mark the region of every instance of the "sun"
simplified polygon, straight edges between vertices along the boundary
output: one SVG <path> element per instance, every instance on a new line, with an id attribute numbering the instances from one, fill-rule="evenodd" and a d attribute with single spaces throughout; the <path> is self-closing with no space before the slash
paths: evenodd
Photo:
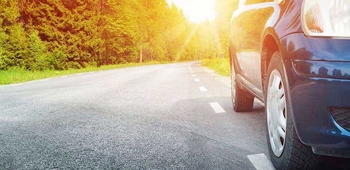
<path id="1" fill-rule="evenodd" d="M 216 15 L 215 10 L 216 0 L 168 0 L 166 1 L 170 4 L 174 4 L 182 10 L 183 10 L 184 14 L 189 20 L 190 21 L 196 23 L 201 23 L 205 21 L 206 20 L 212 21 L 215 19 Z"/>

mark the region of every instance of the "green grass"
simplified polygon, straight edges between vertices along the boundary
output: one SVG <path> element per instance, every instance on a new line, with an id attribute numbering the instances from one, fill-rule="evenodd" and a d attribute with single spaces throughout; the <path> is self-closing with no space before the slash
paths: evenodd
<path id="1" fill-rule="evenodd" d="M 60 71 L 55 70 L 35 71 L 35 72 L 17 68 L 3 71 L 5 70 L 0 70 L 0 85 L 2 85 L 18 83 L 41 79 L 60 76 L 88 72 L 106 70 L 129 67 L 143 66 L 145 65 L 160 64 L 157 62 L 150 62 L 146 63 L 131 63 L 127 64 L 113 65 L 98 67 L 89 67 L 82 69 L 72 69 Z"/>
<path id="2" fill-rule="evenodd" d="M 215 71 L 219 74 L 223 76 L 230 76 L 230 66 L 229 59 L 227 58 L 216 58 L 212 59 L 203 59 L 201 63 L 201 65 L 209 68 Z"/>

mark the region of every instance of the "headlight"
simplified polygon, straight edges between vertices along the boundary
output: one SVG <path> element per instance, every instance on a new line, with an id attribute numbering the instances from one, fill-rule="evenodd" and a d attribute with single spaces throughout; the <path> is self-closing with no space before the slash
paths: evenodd
<path id="1" fill-rule="evenodd" d="M 350 0 L 304 0 L 301 14 L 302 16 L 302 24 L 304 33 L 309 36 L 315 36 L 341 38 L 350 38 Z"/>

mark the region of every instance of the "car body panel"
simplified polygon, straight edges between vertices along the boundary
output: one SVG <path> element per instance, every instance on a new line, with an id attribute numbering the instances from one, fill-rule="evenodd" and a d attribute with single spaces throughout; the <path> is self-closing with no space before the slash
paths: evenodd
<path id="1" fill-rule="evenodd" d="M 251 86 L 252 91 L 261 99 L 263 99 L 262 85 L 261 76 L 261 58 L 260 60 L 261 53 L 259 44 L 261 44 L 263 34 L 265 29 L 268 25 L 265 23 L 270 23 L 271 26 L 276 21 L 267 21 L 271 18 L 278 18 L 276 17 L 270 17 L 273 15 L 278 15 L 277 3 L 273 2 L 267 2 L 259 4 L 243 6 L 233 14 L 232 20 L 231 35 L 231 44 L 236 47 L 234 51 L 230 51 L 235 54 L 237 60 L 237 67 L 239 67 L 240 72 L 241 80 L 248 80 L 242 82 L 247 86 Z M 252 37 L 251 35 L 258 35 Z M 258 15 L 256 16 L 256 12 Z"/>
<path id="2" fill-rule="evenodd" d="M 303 143 L 312 146 L 324 148 L 345 149 L 350 149 L 350 132 L 339 126 L 334 120 L 330 112 L 330 107 L 335 107 L 350 108 L 350 102 L 349 98 L 350 94 L 350 50 L 347 48 L 350 47 L 350 40 L 346 40 L 323 38 L 313 38 L 307 37 L 302 33 L 295 33 L 287 36 L 281 39 L 282 46 L 284 47 L 285 58 L 286 72 L 288 79 L 289 90 L 295 125 L 297 131 L 300 139 Z M 316 46 L 322 44 L 325 46 Z"/>

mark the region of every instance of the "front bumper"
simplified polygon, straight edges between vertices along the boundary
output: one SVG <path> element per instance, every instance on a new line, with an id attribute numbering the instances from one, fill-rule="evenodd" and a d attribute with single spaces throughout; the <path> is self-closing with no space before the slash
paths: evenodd
<path id="1" fill-rule="evenodd" d="M 334 116 L 332 116 L 332 110 L 335 108 L 344 108 L 344 110 L 350 109 L 350 81 L 340 81 L 329 79 L 301 78 L 301 82 L 293 87 L 290 92 L 291 104 L 295 126 L 301 141 L 305 144 L 319 148 L 323 148 L 344 150 L 349 150 L 350 155 L 350 131 L 346 127 L 348 126 L 342 126 L 336 121 Z"/>
<path id="2" fill-rule="evenodd" d="M 282 45 L 285 47 L 284 52 L 284 61 L 288 80 L 289 91 L 291 104 L 289 109 L 292 110 L 295 127 L 300 139 L 303 143 L 312 147 L 314 152 L 318 154 L 334 156 L 346 157 L 350 158 L 350 111 L 348 116 L 347 110 L 350 110 L 350 40 L 336 40 L 321 38 L 309 38 L 304 36 L 304 34 L 292 34 L 282 39 Z M 336 111 L 345 112 L 340 115 L 334 113 Z M 336 46 L 333 45 L 338 43 L 342 45 Z"/>

